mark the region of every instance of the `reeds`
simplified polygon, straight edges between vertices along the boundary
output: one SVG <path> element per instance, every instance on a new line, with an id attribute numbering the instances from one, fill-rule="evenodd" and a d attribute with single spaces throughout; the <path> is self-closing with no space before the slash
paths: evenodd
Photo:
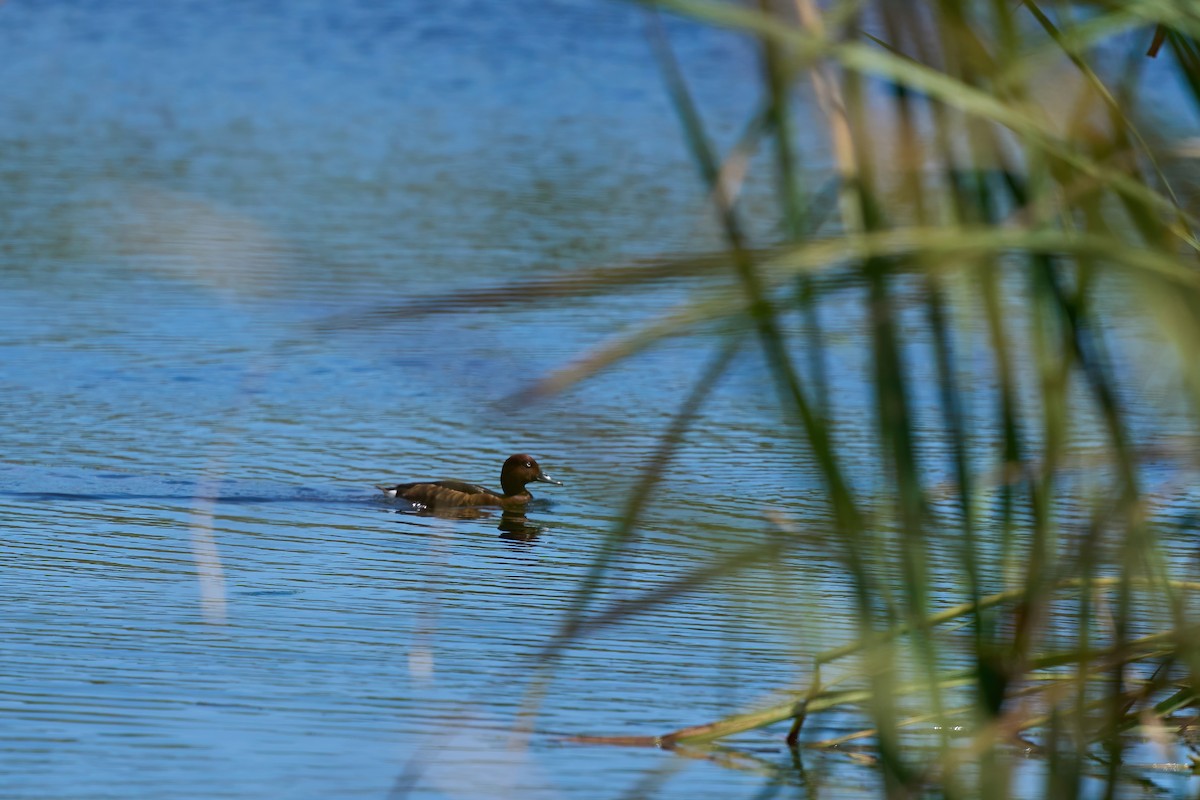
<path id="1" fill-rule="evenodd" d="M 662 338 L 717 324 L 728 332 L 646 466 L 645 479 L 608 537 L 546 657 L 574 639 L 732 571 L 781 559 L 799 535 L 785 516 L 776 520 L 782 535 L 613 608 L 591 611 L 591 595 L 628 542 L 658 474 L 737 351 L 757 346 L 769 364 L 785 429 L 822 478 L 834 546 L 853 588 L 857 641 L 816 657 L 810 686 L 777 706 L 656 736 L 590 740 L 675 747 L 791 720 L 791 744 L 825 748 L 865 739 L 888 795 L 1008 796 L 1012 789 L 1007 744 L 1031 729 L 1045 761 L 1045 796 L 1079 796 L 1086 776 L 1116 794 L 1132 726 L 1170 733 L 1192 721 L 1182 710 L 1195 701 L 1200 621 L 1192 611 L 1187 553 L 1171 552 L 1183 533 L 1164 489 L 1192 471 L 1200 384 L 1200 284 L 1187 143 L 1179 134 L 1200 107 L 1200 12 L 1193 3 L 851 2 L 664 0 L 647 4 L 647 34 L 727 246 L 726 255 L 673 266 L 701 283 L 727 269 L 739 291 L 711 293 L 549 376 L 535 391 L 554 391 Z M 761 50 L 761 102 L 730 153 L 718 155 L 660 17 L 666 11 L 751 36 Z M 879 480 L 856 486 L 838 452 L 823 311 L 831 299 L 851 296 L 862 306 L 861 345 L 868 350 Z M 768 163 L 776 191 L 775 240 L 752 240 L 740 199 L 748 163 Z M 952 530 L 957 543 L 957 605 L 930 593 L 930 540 Z M 867 713 L 870 729 L 831 740 L 805 739 L 806 718 L 848 704 Z M 795 132 L 820 125 L 831 170 L 807 163 Z M 906 747 L 905 731 L 927 722 L 944 732 L 933 751 Z M 1161 395 L 1151 402 L 1141 390 L 1148 371 L 1133 353 L 1154 352 Z M 934 383 L 935 420 L 918 422 L 918 380 Z M 1186 409 L 1171 425 L 1146 423 L 1156 405 Z M 863 556 L 882 547 L 896 556 L 893 570 Z M 931 365 L 929 377 L 917 378 L 915 359 Z M 847 689 L 823 682 L 834 668 Z M 1169 98 L 1169 106 L 1152 107 L 1147 96 Z"/>

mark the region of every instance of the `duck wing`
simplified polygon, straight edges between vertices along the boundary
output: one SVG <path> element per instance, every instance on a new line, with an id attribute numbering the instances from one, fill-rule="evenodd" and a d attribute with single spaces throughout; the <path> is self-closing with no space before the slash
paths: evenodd
<path id="1" fill-rule="evenodd" d="M 501 505 L 503 498 L 479 485 L 461 481 L 447 480 L 446 481 L 409 483 L 392 486 L 380 486 L 387 496 L 405 499 L 426 509 L 496 505 Z"/>
<path id="2" fill-rule="evenodd" d="M 398 484 L 375 484 L 376 488 L 395 496 L 399 496 L 417 487 L 437 487 L 470 494 L 481 493 L 493 493 L 485 487 L 467 482 L 454 480 L 445 480 L 443 481 L 421 481 Z"/>
<path id="3" fill-rule="evenodd" d="M 481 485 L 473 484 L 468 482 L 455 480 L 444 480 L 442 481 L 430 482 L 431 485 L 455 491 L 471 494 L 483 493 L 490 494 L 495 494 L 491 490 Z"/>

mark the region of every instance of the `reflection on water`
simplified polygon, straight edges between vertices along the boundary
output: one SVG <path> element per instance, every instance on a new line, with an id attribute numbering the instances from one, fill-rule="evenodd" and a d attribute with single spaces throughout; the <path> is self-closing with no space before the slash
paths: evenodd
<path id="1" fill-rule="evenodd" d="M 493 520 L 497 522 L 496 529 L 501 531 L 500 538 L 511 540 L 532 542 L 544 528 L 544 525 L 531 522 L 524 510 L 505 510 L 480 507 L 459 507 L 427 509 L 417 504 L 406 504 L 406 508 L 398 509 L 394 513 L 414 516 L 463 521 Z"/>
<path id="2" fill-rule="evenodd" d="M 542 525 L 532 523 L 522 512 L 504 511 L 497 527 L 501 532 L 500 537 L 509 540 L 530 542 L 536 539 L 543 529 Z"/>

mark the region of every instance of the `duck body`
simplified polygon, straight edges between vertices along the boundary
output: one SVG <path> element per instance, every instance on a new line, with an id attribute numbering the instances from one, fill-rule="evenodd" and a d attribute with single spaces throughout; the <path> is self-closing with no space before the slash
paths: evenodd
<path id="1" fill-rule="evenodd" d="M 470 507 L 493 506 L 507 509 L 524 507 L 534 497 L 525 486 L 533 482 L 544 482 L 561 486 L 562 482 L 555 480 L 543 472 L 537 462 L 528 454 L 516 454 L 506 460 L 501 472 L 502 493 L 497 493 L 477 484 L 456 480 L 449 480 L 381 485 L 376 485 L 389 497 L 403 499 L 427 509 L 466 508 Z"/>

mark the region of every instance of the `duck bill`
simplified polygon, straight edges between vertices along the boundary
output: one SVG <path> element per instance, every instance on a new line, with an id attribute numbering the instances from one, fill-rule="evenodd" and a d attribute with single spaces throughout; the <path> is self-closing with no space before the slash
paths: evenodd
<path id="1" fill-rule="evenodd" d="M 543 482 L 555 485 L 562 486 L 563 482 L 554 479 L 548 475 L 544 473 L 539 473 L 537 477 L 536 476 L 536 481 Z"/>

